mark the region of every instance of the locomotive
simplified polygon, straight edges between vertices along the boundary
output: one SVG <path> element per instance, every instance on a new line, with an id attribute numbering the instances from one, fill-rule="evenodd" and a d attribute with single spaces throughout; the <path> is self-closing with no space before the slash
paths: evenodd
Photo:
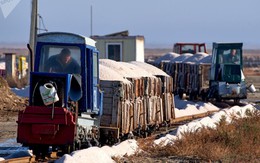
<path id="1" fill-rule="evenodd" d="M 99 67 L 98 65 L 99 53 L 95 46 L 95 41 L 89 38 L 76 34 L 61 32 L 48 32 L 37 35 L 37 40 L 34 66 L 34 70 L 30 74 L 29 105 L 24 110 L 19 112 L 18 117 L 18 122 L 17 141 L 30 148 L 36 156 L 45 155 L 52 150 L 60 150 L 65 153 L 84 147 L 94 146 L 98 145 L 99 133 L 98 128 L 102 112 L 103 94 L 99 87 Z M 75 67 L 62 69 L 62 71 L 49 71 L 54 70 L 48 62 L 49 59 L 55 55 L 62 53 L 63 49 L 67 49 L 70 53 L 70 57 L 78 66 L 78 70 Z M 61 60 L 57 59 L 58 63 Z M 58 66 L 54 64 L 53 66 Z"/>

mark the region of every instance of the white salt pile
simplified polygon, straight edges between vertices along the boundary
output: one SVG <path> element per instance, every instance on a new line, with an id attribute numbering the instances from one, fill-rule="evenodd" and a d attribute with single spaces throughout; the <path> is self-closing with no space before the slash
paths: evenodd
<path id="1" fill-rule="evenodd" d="M 170 76 L 165 73 L 165 72 L 158 68 L 154 66 L 147 63 L 136 61 L 131 61 L 130 63 L 138 66 L 139 67 L 143 68 L 144 69 L 148 72 L 151 73 L 151 74 L 157 76 L 155 75 L 165 76 L 169 77 Z"/>
<path id="2" fill-rule="evenodd" d="M 115 60 L 105 59 L 100 59 L 99 61 L 100 65 L 102 65 L 114 70 L 116 72 L 122 76 L 126 78 L 140 78 L 140 75 L 135 73 L 129 68 L 125 66 L 119 62 L 113 61 Z M 104 73 L 106 73 L 105 71 Z"/>
<path id="3" fill-rule="evenodd" d="M 159 64 L 163 61 L 170 61 L 174 59 L 175 58 L 180 56 L 181 55 L 176 53 L 170 52 L 168 53 L 167 53 L 164 55 L 158 58 L 154 61 L 156 64 Z"/>
<path id="4" fill-rule="evenodd" d="M 209 55 L 205 57 L 200 60 L 199 63 L 203 64 L 204 63 L 211 63 L 212 61 L 212 55 Z"/>
<path id="5" fill-rule="evenodd" d="M 181 62 L 190 57 L 194 55 L 190 53 L 185 53 L 183 54 L 182 54 L 178 57 L 177 57 L 170 61 L 173 62 Z"/>
<path id="6" fill-rule="evenodd" d="M 114 70 L 110 68 L 100 64 L 99 67 L 99 76 L 100 80 L 116 81 L 123 81 L 125 83 L 129 83 L 131 82 L 126 79 L 120 74 Z"/>
<path id="7" fill-rule="evenodd" d="M 105 59 L 100 59 L 99 63 L 100 67 L 100 79 L 103 80 L 116 80 L 123 81 L 127 78 L 136 78 L 147 77 L 151 77 L 155 78 L 155 76 L 151 73 L 155 71 L 148 72 L 143 67 L 129 63 L 123 62 L 117 62 L 113 60 Z M 161 71 L 160 69 L 156 68 L 157 69 L 159 70 L 156 71 Z"/>
<path id="8" fill-rule="evenodd" d="M 186 63 L 188 62 L 192 62 L 197 63 L 202 59 L 207 56 L 209 55 L 206 53 L 197 53 L 195 54 L 194 55 L 190 57 L 185 59 L 185 60 L 182 61 Z"/>
<path id="9" fill-rule="evenodd" d="M 131 69 L 131 70 L 135 75 L 136 73 L 137 78 L 138 76 L 143 77 L 156 77 L 154 76 L 149 72 L 144 69 L 143 68 L 133 64 L 125 62 L 119 62 L 119 64 L 120 64 L 130 69 Z"/>
<path id="10" fill-rule="evenodd" d="M 204 113 L 206 113 L 210 111 L 219 111 L 219 108 L 212 104 L 211 103 L 199 102 L 196 103 L 191 101 L 183 100 L 180 99 L 179 96 L 175 96 L 174 98 L 175 104 L 175 117 L 178 118 L 186 116 L 194 115 Z"/>

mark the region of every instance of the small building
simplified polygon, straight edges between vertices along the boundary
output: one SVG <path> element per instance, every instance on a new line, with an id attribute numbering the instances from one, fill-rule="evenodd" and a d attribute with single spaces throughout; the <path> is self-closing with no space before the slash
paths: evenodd
<path id="1" fill-rule="evenodd" d="M 126 62 L 131 61 L 139 61 L 144 62 L 144 37 L 142 36 L 129 36 L 129 32 L 127 31 L 121 31 L 123 32 L 119 32 L 102 36 L 92 36 L 91 38 L 95 40 L 96 42 L 96 46 L 100 53 L 100 55 L 99 55 L 101 59 L 111 59 L 117 61 L 122 61 Z"/>

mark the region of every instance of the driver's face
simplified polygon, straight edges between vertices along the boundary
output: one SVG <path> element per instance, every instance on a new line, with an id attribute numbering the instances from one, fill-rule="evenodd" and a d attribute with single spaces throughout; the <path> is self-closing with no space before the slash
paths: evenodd
<path id="1" fill-rule="evenodd" d="M 63 56 L 62 59 L 62 63 L 66 64 L 70 61 L 71 57 L 70 55 L 65 55 L 67 56 Z"/>
<path id="2" fill-rule="evenodd" d="M 232 50 L 232 54 L 231 52 L 232 56 L 235 56 L 236 52 L 236 50 Z"/>

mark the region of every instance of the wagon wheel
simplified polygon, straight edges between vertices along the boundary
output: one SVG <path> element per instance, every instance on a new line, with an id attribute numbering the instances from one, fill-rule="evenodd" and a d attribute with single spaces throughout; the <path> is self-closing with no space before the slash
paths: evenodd
<path id="1" fill-rule="evenodd" d="M 78 143 L 74 141 L 74 143 L 72 144 L 68 144 L 61 147 L 61 153 L 62 155 L 67 154 L 69 154 L 74 151 L 80 149 L 79 146 L 80 148 L 80 143 Z"/>
<path id="2" fill-rule="evenodd" d="M 234 99 L 234 104 L 239 104 L 240 100 L 241 99 Z"/>
<path id="3" fill-rule="evenodd" d="M 209 91 L 207 91 L 203 89 L 201 92 L 201 97 L 203 101 L 208 101 L 209 100 L 208 97 Z"/>
<path id="4" fill-rule="evenodd" d="M 194 94 L 192 90 L 189 95 L 189 99 L 190 101 L 194 100 Z"/>
<path id="5" fill-rule="evenodd" d="M 34 146 L 30 146 L 30 149 L 34 152 L 32 153 L 36 156 L 36 160 L 41 159 L 45 159 L 45 155 L 46 157 L 49 151 L 49 146 L 47 145 L 32 145 Z"/>
<path id="6" fill-rule="evenodd" d="M 184 99 L 186 95 L 181 88 L 180 90 L 179 88 L 178 94 L 180 99 Z"/>

